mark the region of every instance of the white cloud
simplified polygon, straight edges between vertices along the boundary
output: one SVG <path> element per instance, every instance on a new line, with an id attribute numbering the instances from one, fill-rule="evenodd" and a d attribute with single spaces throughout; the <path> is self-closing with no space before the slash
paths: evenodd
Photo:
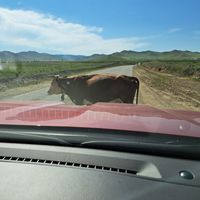
<path id="1" fill-rule="evenodd" d="M 168 33 L 174 33 L 178 32 L 182 30 L 181 28 L 173 28 L 169 30 Z"/>
<path id="2" fill-rule="evenodd" d="M 127 49 L 128 50 L 132 50 L 139 49 L 147 45 L 144 39 L 135 37 L 127 38 L 116 38 L 106 39 L 101 36 L 101 32 L 103 31 L 103 27 L 89 27 L 79 24 L 67 22 L 60 18 L 28 10 L 13 10 L 5 8 L 0 8 L 0 25 L 1 29 L 0 34 L 0 46 L 1 50 L 22 51 L 31 50 L 35 50 L 41 52 L 58 53 L 75 54 L 79 54 L 88 55 L 96 53 L 110 53 Z"/>

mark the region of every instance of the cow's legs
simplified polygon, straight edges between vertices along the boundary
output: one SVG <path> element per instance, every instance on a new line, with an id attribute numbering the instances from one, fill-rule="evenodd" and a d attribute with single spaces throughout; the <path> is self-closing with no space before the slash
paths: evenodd
<path id="1" fill-rule="evenodd" d="M 117 98 L 108 102 L 113 103 L 111 102 L 115 103 L 123 103 L 123 101 L 119 98 Z"/>
<path id="2" fill-rule="evenodd" d="M 84 105 L 83 99 L 73 100 L 75 99 L 72 100 L 74 104 L 75 103 L 77 105 Z"/>
<path id="3" fill-rule="evenodd" d="M 65 97 L 64 99 L 64 94 L 62 94 L 61 97 L 61 101 L 64 101 Z"/>
<path id="4" fill-rule="evenodd" d="M 122 103 L 125 103 L 133 104 L 133 97 L 131 96 L 127 97 L 123 97 L 119 98 L 124 102 Z"/>

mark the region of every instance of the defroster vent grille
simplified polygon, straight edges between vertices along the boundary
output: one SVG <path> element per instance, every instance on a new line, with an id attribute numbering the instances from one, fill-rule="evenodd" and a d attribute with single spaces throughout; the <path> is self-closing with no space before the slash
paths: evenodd
<path id="1" fill-rule="evenodd" d="M 94 165 L 81 163 L 69 162 L 64 161 L 50 160 L 40 159 L 32 158 L 14 157 L 4 156 L 0 156 L 0 161 L 13 162 L 27 163 L 31 163 L 43 165 L 50 165 L 55 166 L 70 167 L 83 168 L 99 170 L 108 171 L 112 172 L 136 175 L 138 173 L 135 171 L 121 168 L 117 168 L 105 166 Z"/>

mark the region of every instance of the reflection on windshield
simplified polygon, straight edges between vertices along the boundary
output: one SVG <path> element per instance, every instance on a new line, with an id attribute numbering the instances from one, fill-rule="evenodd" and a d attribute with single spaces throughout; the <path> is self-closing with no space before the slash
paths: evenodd
<path id="1" fill-rule="evenodd" d="M 95 104 L 88 106 L 67 106 L 67 107 L 63 104 L 57 105 L 59 104 L 52 103 L 48 105 L 47 103 L 32 103 L 32 105 L 29 104 L 22 106 L 19 103 L 19 107 L 6 104 L 4 105 L 7 110 L 3 110 L 1 113 L 0 119 L 2 123 L 11 124 L 18 124 L 35 125 L 40 126 L 41 124 L 44 126 L 51 126 L 78 127 L 111 129 L 124 130 L 132 130 L 141 132 L 162 133 L 183 135 L 198 136 L 200 123 L 196 122 L 195 119 L 199 116 L 198 112 L 194 113 L 193 111 L 190 117 L 184 115 L 183 111 L 177 111 L 173 114 L 173 110 L 168 110 L 168 112 L 159 110 L 149 107 L 147 108 L 145 105 L 133 106 L 130 104 L 125 104 L 120 106 L 120 104 L 112 104 L 108 107 L 108 103 L 101 103 Z"/>

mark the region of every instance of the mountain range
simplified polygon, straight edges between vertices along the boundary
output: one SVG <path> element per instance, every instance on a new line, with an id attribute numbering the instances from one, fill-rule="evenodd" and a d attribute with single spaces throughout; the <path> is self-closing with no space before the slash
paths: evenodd
<path id="1" fill-rule="evenodd" d="M 0 62 L 13 61 L 87 61 L 92 60 L 99 61 L 103 60 L 104 61 L 133 61 L 138 60 L 136 61 L 143 60 L 184 60 L 182 59 L 193 60 L 200 59 L 200 52 L 185 51 L 177 50 L 163 52 L 149 51 L 143 51 L 139 52 L 135 51 L 131 51 L 123 50 L 125 51 L 118 52 L 111 54 L 108 55 L 104 54 L 95 54 L 90 56 L 76 55 L 59 55 L 44 53 L 39 53 L 35 51 L 31 51 L 15 53 L 8 51 L 0 51 Z"/>

